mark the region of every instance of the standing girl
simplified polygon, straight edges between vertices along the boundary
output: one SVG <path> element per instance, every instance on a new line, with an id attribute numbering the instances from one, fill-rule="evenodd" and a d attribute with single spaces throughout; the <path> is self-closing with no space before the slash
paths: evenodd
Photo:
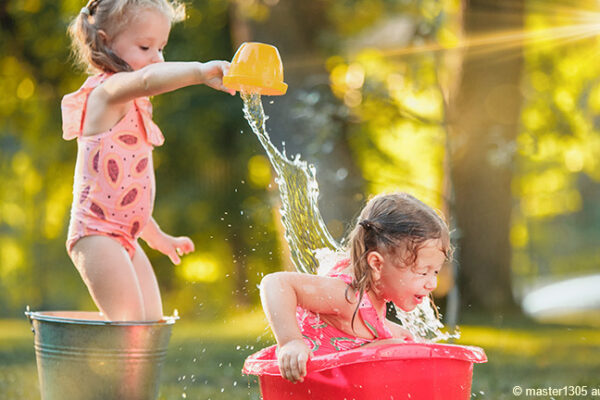
<path id="1" fill-rule="evenodd" d="M 311 355 L 320 355 L 354 348 L 387 339 L 411 340 L 410 334 L 400 326 L 385 319 L 386 302 L 391 301 L 404 311 L 411 311 L 437 287 L 437 276 L 448 256 L 450 249 L 448 228 L 444 221 L 429 207 L 412 196 L 404 193 L 377 196 L 370 200 L 361 213 L 357 224 L 350 234 L 349 241 L 350 259 L 340 262 L 325 276 L 288 272 L 281 272 L 268 275 L 261 281 L 261 297 L 264 309 L 278 344 L 277 358 L 282 376 L 293 382 L 302 381 L 307 372 L 306 365 Z"/>
<path id="2" fill-rule="evenodd" d="M 155 189 L 152 153 L 154 146 L 161 146 L 164 140 L 162 133 L 152 120 L 152 108 L 148 97 L 192 85 L 202 84 L 234 94 L 222 85 L 222 77 L 229 67 L 226 61 L 196 62 L 164 62 L 163 50 L 167 43 L 172 23 L 183 20 L 184 6 L 169 0 L 91 0 L 69 26 L 69 31 L 78 60 L 93 73 L 78 91 L 65 96 L 62 101 L 63 139 L 77 139 L 78 151 L 74 182 L 73 198 L 67 243 L 68 253 L 88 288 L 93 299 L 106 319 L 120 321 L 153 321 L 162 319 L 162 304 L 156 278 L 150 262 L 137 241 L 140 236 L 151 247 L 168 256 L 177 265 L 181 256 L 194 250 L 194 243 L 187 237 L 174 237 L 163 232 L 152 217 Z"/>

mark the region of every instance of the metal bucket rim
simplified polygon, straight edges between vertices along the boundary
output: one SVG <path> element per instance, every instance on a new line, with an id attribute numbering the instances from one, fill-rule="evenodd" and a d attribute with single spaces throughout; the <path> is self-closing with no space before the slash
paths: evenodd
<path id="1" fill-rule="evenodd" d="M 47 322 L 53 322 L 80 325 L 120 326 L 149 326 L 154 325 L 158 326 L 163 325 L 172 325 L 180 318 L 177 316 L 163 316 L 163 319 L 158 321 L 117 321 L 99 320 L 80 318 L 72 318 L 65 316 L 49 315 L 45 313 L 79 313 L 81 312 L 69 311 L 29 311 L 29 310 L 24 313 L 30 321 L 35 320 Z M 99 313 L 90 312 L 90 313 L 99 314 Z"/>

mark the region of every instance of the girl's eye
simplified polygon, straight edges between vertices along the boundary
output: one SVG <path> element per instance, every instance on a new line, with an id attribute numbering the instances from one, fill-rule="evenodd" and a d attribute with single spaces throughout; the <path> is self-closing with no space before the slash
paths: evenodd
<path id="1" fill-rule="evenodd" d="M 145 51 L 149 50 L 149 47 L 145 46 L 140 46 L 140 50 L 141 48 L 144 52 Z"/>

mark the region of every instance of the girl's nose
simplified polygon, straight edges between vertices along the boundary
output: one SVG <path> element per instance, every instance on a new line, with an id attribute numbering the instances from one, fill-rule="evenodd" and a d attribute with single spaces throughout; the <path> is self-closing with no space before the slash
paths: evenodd
<path id="1" fill-rule="evenodd" d="M 425 288 L 430 291 L 432 291 L 436 289 L 437 285 L 437 276 L 432 276 L 427 280 L 425 284 Z"/>
<path id="2" fill-rule="evenodd" d="M 164 57 L 162 52 L 156 52 L 153 57 L 152 60 L 153 63 L 159 63 L 164 62 Z"/>

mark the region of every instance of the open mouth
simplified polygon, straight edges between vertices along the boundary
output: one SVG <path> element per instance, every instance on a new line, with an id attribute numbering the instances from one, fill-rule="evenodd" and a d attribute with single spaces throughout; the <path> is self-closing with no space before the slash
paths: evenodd
<path id="1" fill-rule="evenodd" d="M 414 296 L 417 302 L 417 303 L 421 303 L 426 296 L 424 295 L 416 295 Z"/>

